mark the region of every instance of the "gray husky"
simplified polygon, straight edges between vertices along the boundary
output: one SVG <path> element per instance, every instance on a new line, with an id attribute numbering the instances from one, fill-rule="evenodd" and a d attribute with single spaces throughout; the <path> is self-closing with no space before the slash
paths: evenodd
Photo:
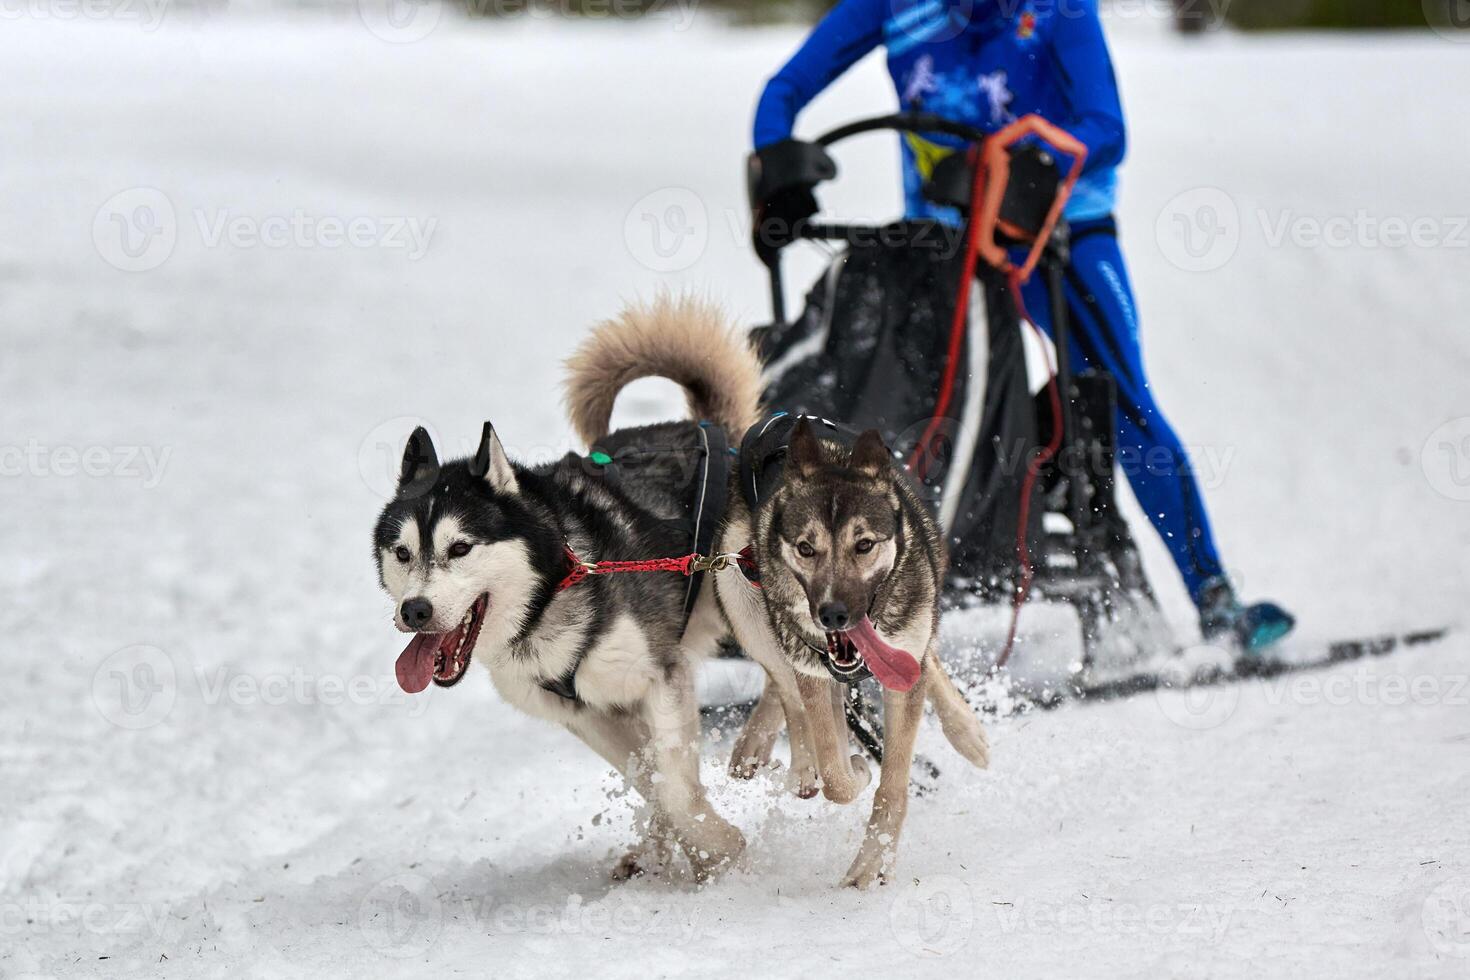
<path id="1" fill-rule="evenodd" d="M 715 573 L 716 589 L 703 591 L 683 638 L 685 656 L 708 655 L 727 634 L 768 672 L 766 691 L 736 743 L 730 772 L 746 779 L 767 763 L 784 716 L 799 793 L 846 803 L 855 799 L 871 778 L 862 757 L 850 754 L 839 679 L 856 679 L 866 666 L 884 687 L 884 755 L 879 784 L 862 846 L 842 882 L 862 888 L 881 881 L 892 868 L 906 808 L 913 748 L 926 697 L 934 704 L 946 737 L 965 758 L 980 768 L 988 765 L 988 746 L 983 729 L 937 658 L 938 601 L 946 560 L 942 537 L 916 491 L 874 430 L 863 434 L 850 449 L 820 437 L 803 421 L 794 429 L 781 482 L 753 513 L 735 488 L 713 550 L 726 555 L 749 549 L 761 585 L 733 565 Z M 747 345 L 738 343 L 710 309 L 695 304 L 664 302 L 597 328 L 569 362 L 569 409 L 577 433 L 591 446 L 606 436 L 615 395 L 631 380 L 654 374 L 684 385 L 696 417 L 711 418 L 738 434 L 731 421 L 755 419 L 760 365 Z M 705 408 L 719 391 L 741 394 L 717 399 L 727 410 L 718 417 Z"/>

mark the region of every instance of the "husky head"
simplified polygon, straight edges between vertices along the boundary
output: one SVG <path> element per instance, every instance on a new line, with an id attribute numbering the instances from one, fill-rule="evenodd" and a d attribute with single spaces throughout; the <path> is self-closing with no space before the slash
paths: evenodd
<path id="1" fill-rule="evenodd" d="M 779 499 L 773 502 L 772 530 L 778 559 L 801 586 L 801 596 L 790 596 L 792 617 L 817 634 L 844 630 L 870 611 L 879 586 L 885 581 L 897 557 L 900 502 L 893 485 L 891 457 L 876 429 L 862 433 L 846 460 L 831 452 L 818 439 L 805 418 L 793 429 Z"/>
<path id="2" fill-rule="evenodd" d="M 844 683 L 860 679 L 866 666 L 885 688 L 907 692 L 920 678 L 920 663 L 913 654 L 888 644 L 872 623 L 880 601 L 888 618 L 910 619 L 927 588 L 903 581 L 908 529 L 900 489 L 904 479 L 875 429 L 859 435 L 851 453 L 819 441 L 804 418 L 792 431 L 781 482 L 760 516 L 759 563 L 768 608 L 795 629 L 814 652 L 788 651 L 796 668 L 818 673 L 824 667 Z"/>
<path id="3" fill-rule="evenodd" d="M 531 607 L 548 587 L 545 575 L 537 572 L 557 550 L 556 538 L 521 491 L 520 479 L 489 422 L 485 424 L 476 456 L 441 464 L 427 431 L 418 427 L 406 444 L 396 495 L 383 509 L 375 529 L 374 548 L 382 585 L 394 601 L 397 629 L 416 634 L 398 659 L 396 672 L 401 686 L 411 694 L 423 690 L 431 680 L 445 687 L 460 681 L 482 636 L 498 647 L 519 634 Z"/>

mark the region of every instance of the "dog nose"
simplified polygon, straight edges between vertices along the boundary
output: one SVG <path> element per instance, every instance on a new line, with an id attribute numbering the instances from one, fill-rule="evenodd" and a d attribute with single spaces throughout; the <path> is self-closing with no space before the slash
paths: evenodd
<path id="1" fill-rule="evenodd" d="M 846 605 L 840 602 L 832 602 L 821 605 L 818 611 L 818 619 L 825 630 L 838 631 L 846 629 L 849 624 L 849 614 Z"/>
<path id="2" fill-rule="evenodd" d="M 423 598 L 413 598 L 403 602 L 401 608 L 402 619 L 406 625 L 415 630 L 420 629 L 432 618 L 433 608 L 430 602 Z"/>

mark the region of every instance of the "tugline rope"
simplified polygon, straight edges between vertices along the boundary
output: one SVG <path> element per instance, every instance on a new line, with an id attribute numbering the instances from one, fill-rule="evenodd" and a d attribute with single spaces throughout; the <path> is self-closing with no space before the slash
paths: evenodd
<path id="1" fill-rule="evenodd" d="M 755 569 L 749 547 L 738 553 L 723 553 L 704 556 L 696 552 L 680 556 L 634 560 L 609 560 L 590 562 L 582 560 L 568 544 L 564 550 L 570 568 L 557 587 L 558 593 L 576 585 L 591 575 L 654 572 L 675 572 L 687 576 L 709 571 L 721 571 L 734 565 L 742 567 L 742 571 Z M 752 585 L 758 580 L 752 579 Z"/>

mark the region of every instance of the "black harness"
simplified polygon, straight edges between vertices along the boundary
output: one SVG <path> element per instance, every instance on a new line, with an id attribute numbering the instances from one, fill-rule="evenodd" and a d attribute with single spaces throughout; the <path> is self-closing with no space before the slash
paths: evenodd
<path id="1" fill-rule="evenodd" d="M 698 473 L 684 502 L 689 551 L 701 555 L 709 555 L 729 503 L 729 480 L 732 452 L 724 428 L 709 422 L 699 422 L 697 451 L 699 455 Z M 543 689 L 566 700 L 580 704 L 581 700 L 575 692 L 574 678 L 576 670 L 575 666 L 566 675 L 540 683 Z M 683 614 L 686 627 L 699 597 L 706 574 L 702 569 L 687 575 Z M 601 477 L 615 478 L 611 454 L 595 451 L 585 459 Z"/>
<path id="2" fill-rule="evenodd" d="M 699 422 L 699 470 L 684 504 L 688 550 L 703 557 L 711 555 L 716 532 L 723 521 L 729 502 L 729 479 L 732 457 L 738 457 L 740 491 L 752 515 L 780 483 L 792 433 L 802 418 L 817 429 L 823 439 L 851 446 L 858 433 L 824 418 L 777 412 L 748 429 L 743 435 L 738 452 L 732 452 L 727 434 L 721 427 L 709 422 Z M 568 701 L 581 704 L 574 688 L 575 667 L 564 676 L 542 682 L 541 688 Z M 686 628 L 698 598 L 707 572 L 700 569 L 688 574 L 683 611 Z M 596 450 L 586 458 L 601 476 L 616 479 L 610 454 Z M 741 561 L 736 564 L 753 587 L 760 587 L 759 571 L 751 561 Z M 840 680 L 851 684 L 869 675 L 865 667 L 850 675 L 833 674 Z M 813 650 L 825 654 L 826 650 L 813 646 Z"/>

